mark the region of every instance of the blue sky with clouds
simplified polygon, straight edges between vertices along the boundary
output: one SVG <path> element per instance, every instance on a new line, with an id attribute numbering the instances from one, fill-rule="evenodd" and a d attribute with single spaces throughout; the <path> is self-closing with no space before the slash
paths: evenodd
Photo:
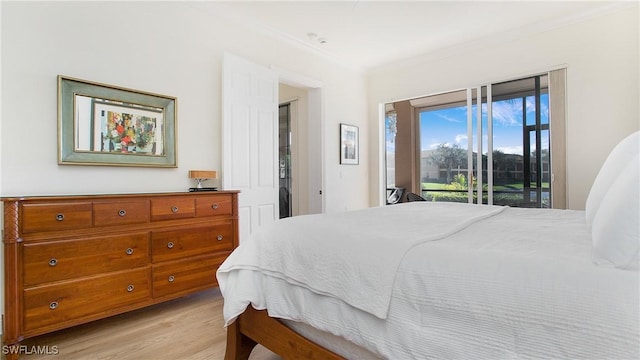
<path id="1" fill-rule="evenodd" d="M 442 144 L 452 145 L 456 144 L 462 148 L 467 150 L 467 115 L 466 106 L 421 112 L 419 118 L 421 130 L 421 150 L 433 149 Z M 509 101 L 498 101 L 493 103 L 493 135 L 494 148 L 510 154 L 522 154 L 523 150 L 522 139 L 522 132 L 523 120 L 521 99 L 516 99 Z M 526 102 L 526 118 L 528 124 L 535 124 L 535 105 L 533 97 L 527 97 Z M 542 123 L 548 123 L 548 96 L 544 93 L 541 97 L 541 117 Z M 487 152 L 487 117 L 485 104 L 482 115 L 483 129 L 483 153 Z M 473 148 L 476 149 L 477 123 L 476 106 L 473 106 L 473 133 L 474 139 Z M 548 144 L 548 132 L 543 132 L 542 144 Z M 532 152 L 536 142 L 532 143 Z M 387 143 L 388 150 L 392 144 Z"/>

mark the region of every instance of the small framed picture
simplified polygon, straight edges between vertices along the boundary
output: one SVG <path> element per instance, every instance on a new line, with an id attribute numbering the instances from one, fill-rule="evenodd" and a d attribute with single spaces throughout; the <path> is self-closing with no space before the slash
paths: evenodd
<path id="1" fill-rule="evenodd" d="M 355 165 L 359 164 L 359 130 L 357 126 L 350 125 L 344 124 L 340 124 L 340 164 Z"/>

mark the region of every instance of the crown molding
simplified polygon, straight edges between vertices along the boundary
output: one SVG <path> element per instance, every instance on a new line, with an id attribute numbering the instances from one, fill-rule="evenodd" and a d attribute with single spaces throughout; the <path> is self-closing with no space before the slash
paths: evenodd
<path id="1" fill-rule="evenodd" d="M 368 75 L 383 72 L 392 68 L 415 65 L 427 61 L 445 58 L 506 41 L 513 41 L 520 38 L 560 28 L 630 8 L 638 8 L 639 1 L 603 1 L 601 6 L 559 18 L 552 19 L 502 32 L 498 38 L 494 35 L 472 41 L 452 45 L 448 47 L 424 52 L 424 53 L 396 60 L 388 61 L 379 65 L 366 66 L 358 63 L 353 60 L 339 57 L 314 45 L 307 41 L 302 40 L 268 25 L 227 6 L 222 1 L 189 1 L 184 3 L 213 15 L 224 18 L 238 25 L 287 44 L 293 47 L 355 72 Z"/>

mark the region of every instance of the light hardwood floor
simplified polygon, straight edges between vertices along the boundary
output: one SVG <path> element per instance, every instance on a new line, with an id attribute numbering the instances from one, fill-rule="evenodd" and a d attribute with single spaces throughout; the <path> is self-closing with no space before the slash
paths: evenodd
<path id="1" fill-rule="evenodd" d="M 143 309 L 25 340 L 22 344 L 28 348 L 39 347 L 53 353 L 57 349 L 58 355 L 48 355 L 26 354 L 19 359 L 40 360 L 78 360 L 93 359 L 97 360 L 116 359 L 121 360 L 202 359 L 215 360 L 224 358 L 226 339 L 226 331 L 223 327 L 222 310 L 223 301 L 218 289 L 213 289 Z M 251 355 L 250 360 L 276 360 L 281 358 L 259 345 Z"/>

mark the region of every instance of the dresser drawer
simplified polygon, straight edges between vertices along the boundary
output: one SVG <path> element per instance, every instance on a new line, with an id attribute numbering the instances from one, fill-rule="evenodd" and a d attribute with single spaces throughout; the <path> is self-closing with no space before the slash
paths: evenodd
<path id="1" fill-rule="evenodd" d="M 225 194 L 218 195 L 204 197 L 200 197 L 196 198 L 196 216 L 199 217 L 205 216 L 228 215 L 232 215 L 232 196 Z"/>
<path id="2" fill-rule="evenodd" d="M 160 220 L 166 220 L 193 217 L 195 216 L 195 202 L 194 198 L 188 197 L 170 197 L 166 198 L 157 198 L 151 200 L 151 220 L 155 221 Z"/>
<path id="3" fill-rule="evenodd" d="M 47 231 L 66 230 L 88 228 L 92 226 L 92 206 L 91 202 L 76 202 L 72 203 L 38 204 L 34 203 L 22 205 L 22 233 L 28 233 Z"/>
<path id="4" fill-rule="evenodd" d="M 233 249 L 234 228 L 231 221 L 218 225 L 183 229 L 181 230 L 153 231 L 151 237 L 152 248 L 151 250 L 153 263 L 206 254 L 221 251 L 229 251 Z"/>
<path id="5" fill-rule="evenodd" d="M 104 226 L 132 224 L 141 224 L 149 222 L 150 216 L 150 204 L 148 200 L 129 200 L 131 201 L 113 202 L 94 202 L 93 206 L 94 226 Z"/>
<path id="6" fill-rule="evenodd" d="M 216 273 L 217 270 L 228 254 L 225 253 L 214 256 L 185 259 L 160 265 L 153 265 L 153 297 L 158 298 L 169 295 L 176 295 L 212 287 L 217 286 Z"/>
<path id="7" fill-rule="evenodd" d="M 106 272 L 130 269 L 145 266 L 149 261 L 149 232 L 141 232 L 132 234 L 73 240 L 66 240 L 44 243 L 24 243 L 23 264 L 24 286 L 31 286 L 43 283 L 82 277 Z"/>
<path id="8" fill-rule="evenodd" d="M 24 290 L 24 327 L 26 331 L 46 327 L 55 326 L 64 327 L 65 323 L 103 312 L 107 313 L 122 307 L 149 300 L 151 291 L 149 268 L 122 272 L 61 283 L 31 288 Z"/>

